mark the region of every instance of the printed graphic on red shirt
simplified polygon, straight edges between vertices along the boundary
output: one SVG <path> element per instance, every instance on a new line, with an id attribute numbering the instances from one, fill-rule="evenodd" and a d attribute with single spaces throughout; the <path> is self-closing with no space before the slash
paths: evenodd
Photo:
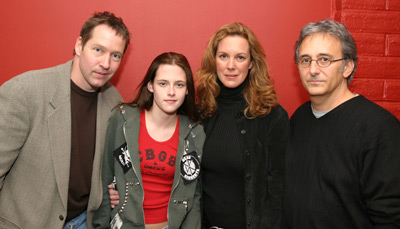
<path id="1" fill-rule="evenodd" d="M 154 149 L 145 149 L 139 151 L 140 160 L 141 168 L 141 173 L 148 175 L 159 176 L 173 179 L 175 170 L 176 158 L 176 152 L 168 153 L 164 150 L 160 150 L 158 151 Z"/>

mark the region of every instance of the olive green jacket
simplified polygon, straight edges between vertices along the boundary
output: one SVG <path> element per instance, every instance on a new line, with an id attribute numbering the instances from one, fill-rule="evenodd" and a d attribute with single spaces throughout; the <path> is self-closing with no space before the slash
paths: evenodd
<path id="1" fill-rule="evenodd" d="M 128 106 L 123 106 L 119 110 L 110 120 L 107 132 L 102 172 L 103 199 L 100 207 L 94 216 L 93 221 L 94 228 L 110 228 L 110 222 L 114 217 L 118 213 L 123 222 L 122 228 L 145 228 L 145 223 L 143 209 L 143 204 L 144 194 L 140 169 L 139 149 L 138 144 L 140 125 L 140 109 Z M 184 184 L 181 174 L 181 169 L 182 157 L 193 151 L 196 151 L 200 162 L 202 154 L 202 150 L 205 138 L 205 134 L 202 126 L 194 122 L 190 121 L 188 117 L 180 114 L 179 133 L 179 141 L 176 159 L 174 179 L 168 207 L 168 223 L 169 229 L 182 228 L 195 229 L 201 227 L 201 220 L 200 203 L 201 191 L 198 177 L 190 183 Z M 121 147 L 125 142 L 130 155 L 130 159 L 132 167 L 125 174 L 122 167 L 114 156 L 114 151 Z M 115 175 L 120 201 L 119 205 L 112 209 L 110 207 L 110 199 L 107 185 L 111 184 Z"/>

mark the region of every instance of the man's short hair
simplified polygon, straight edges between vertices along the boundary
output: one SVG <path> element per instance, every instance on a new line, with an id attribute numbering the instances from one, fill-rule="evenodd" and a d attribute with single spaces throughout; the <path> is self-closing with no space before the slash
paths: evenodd
<path id="1" fill-rule="evenodd" d="M 90 40 L 92 36 L 92 32 L 95 27 L 99 25 L 106 25 L 110 27 L 114 30 L 115 30 L 117 35 L 119 35 L 125 40 L 124 54 L 130 42 L 130 33 L 126 26 L 123 22 L 122 18 L 118 17 L 117 18 L 114 14 L 107 11 L 103 11 L 105 12 L 98 12 L 94 13 L 94 15 L 85 22 L 81 29 L 80 33 L 80 37 L 82 37 L 82 47 L 84 47 L 88 40 Z M 75 51 L 74 49 L 73 54 L 76 55 Z"/>

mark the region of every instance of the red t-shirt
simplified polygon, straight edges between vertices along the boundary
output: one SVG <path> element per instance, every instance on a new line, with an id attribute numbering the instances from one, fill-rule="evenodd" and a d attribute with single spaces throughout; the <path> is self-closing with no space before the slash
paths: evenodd
<path id="1" fill-rule="evenodd" d="M 168 204 L 170 197 L 174 177 L 176 157 L 179 139 L 179 116 L 173 136 L 168 141 L 161 142 L 154 140 L 148 133 L 145 123 L 145 113 L 143 109 L 140 118 L 139 149 L 140 161 L 144 192 L 144 198 L 143 207 L 146 224 L 150 224 L 159 223 L 167 221 Z"/>

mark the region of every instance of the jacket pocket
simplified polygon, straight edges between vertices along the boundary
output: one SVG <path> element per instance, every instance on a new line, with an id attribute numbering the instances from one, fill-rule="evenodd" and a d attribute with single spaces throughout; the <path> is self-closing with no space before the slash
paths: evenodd
<path id="1" fill-rule="evenodd" d="M 124 188 L 120 194 L 120 202 L 118 206 L 116 211 L 115 208 L 112 215 L 114 217 L 118 213 L 124 223 L 129 223 L 135 225 L 144 225 L 144 215 L 142 206 L 143 204 L 143 198 L 140 194 L 142 190 L 139 182 L 135 182 L 127 181 Z"/>
<path id="2" fill-rule="evenodd" d="M 191 204 L 187 199 L 183 198 L 174 198 L 170 200 L 170 201 L 168 213 L 168 220 L 169 228 L 180 228 L 182 224 L 185 220 L 191 208 L 190 204 Z"/>
<path id="3" fill-rule="evenodd" d="M 187 215 L 189 210 L 188 209 L 188 201 L 184 200 L 173 200 L 174 205 L 176 205 L 178 209 L 183 209 L 182 208 L 183 206 L 184 210 L 183 211 L 181 210 L 181 212 L 184 212 L 183 219 L 185 219 Z"/>

